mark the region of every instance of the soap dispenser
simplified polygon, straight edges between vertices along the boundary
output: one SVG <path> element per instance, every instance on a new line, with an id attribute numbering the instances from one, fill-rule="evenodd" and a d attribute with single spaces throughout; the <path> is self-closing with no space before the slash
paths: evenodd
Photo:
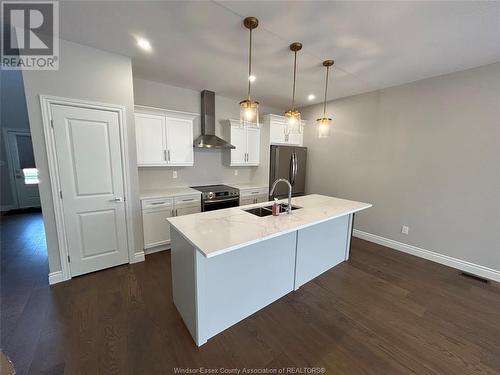
<path id="1" fill-rule="evenodd" d="M 272 215 L 274 216 L 278 216 L 280 212 L 280 205 L 277 198 L 274 198 L 274 202 L 272 208 Z"/>

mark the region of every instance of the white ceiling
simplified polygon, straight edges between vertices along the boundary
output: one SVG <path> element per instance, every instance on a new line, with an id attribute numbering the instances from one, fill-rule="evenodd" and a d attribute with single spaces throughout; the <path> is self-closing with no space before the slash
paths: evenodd
<path id="1" fill-rule="evenodd" d="M 467 2 L 446 1 L 438 2 L 419 1 L 401 2 L 255 1 L 159 1 L 112 1 L 108 2 L 73 1 L 61 2 L 60 33 L 64 39 L 132 57 L 134 76 L 198 90 L 210 89 L 221 95 L 243 100 L 246 93 L 248 31 L 242 27 L 242 17 L 257 16 L 261 23 L 254 33 L 254 71 L 257 79 L 253 87 L 253 97 L 265 105 L 285 108 L 290 105 L 293 55 L 287 47 L 291 42 L 300 41 L 305 46 L 298 56 L 297 101 L 300 106 L 322 101 L 325 71 L 321 64 L 324 59 L 332 58 L 336 61 L 328 99 L 347 96 L 500 61 L 500 2 L 471 1 Z M 135 40 L 136 35 L 151 40 L 153 52 L 147 53 L 138 49 Z M 306 97 L 311 93 L 316 94 L 316 100 L 309 102 Z"/>

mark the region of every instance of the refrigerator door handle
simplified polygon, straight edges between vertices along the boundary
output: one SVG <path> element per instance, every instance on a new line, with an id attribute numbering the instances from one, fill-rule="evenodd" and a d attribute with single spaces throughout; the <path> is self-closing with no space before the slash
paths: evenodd
<path id="1" fill-rule="evenodd" d="M 296 175 L 297 171 L 296 169 L 297 165 L 296 160 L 296 156 L 295 152 L 293 152 L 291 157 L 292 171 L 290 182 L 292 186 L 295 184 Z"/>
<path id="2" fill-rule="evenodd" d="M 293 183 L 295 184 L 297 176 L 298 170 L 298 165 L 297 156 L 295 152 L 293 153 L 294 159 L 294 170 Z"/>

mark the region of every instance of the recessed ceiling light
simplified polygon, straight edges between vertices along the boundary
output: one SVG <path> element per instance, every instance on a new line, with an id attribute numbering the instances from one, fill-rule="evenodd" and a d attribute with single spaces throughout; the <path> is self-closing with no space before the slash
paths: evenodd
<path id="1" fill-rule="evenodd" d="M 315 99 L 317 97 L 313 94 L 309 94 L 308 96 L 308 100 L 311 101 Z"/>
<path id="2" fill-rule="evenodd" d="M 250 75 L 249 77 L 249 81 L 253 83 L 256 79 L 256 76 L 254 75 Z"/>
<path id="3" fill-rule="evenodd" d="M 138 38 L 137 41 L 137 45 L 142 49 L 149 52 L 150 51 L 152 50 L 152 47 L 150 42 L 146 39 L 142 38 Z"/>

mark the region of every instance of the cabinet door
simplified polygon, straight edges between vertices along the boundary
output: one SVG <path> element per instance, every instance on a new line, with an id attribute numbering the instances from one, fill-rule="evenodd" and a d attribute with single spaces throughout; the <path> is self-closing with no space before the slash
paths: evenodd
<path id="1" fill-rule="evenodd" d="M 176 216 L 180 216 L 192 214 L 201 212 L 201 206 L 195 206 L 197 207 L 192 206 L 190 207 L 180 207 L 175 209 Z"/>
<path id="2" fill-rule="evenodd" d="M 170 225 L 166 219 L 172 216 L 172 209 L 165 209 L 163 210 L 159 210 L 148 212 L 143 213 L 144 249 L 146 249 L 161 245 L 166 244 L 170 242 Z"/>
<path id="3" fill-rule="evenodd" d="M 273 144 L 286 144 L 287 142 L 285 139 L 285 133 L 284 135 L 285 126 L 284 122 L 276 121 L 271 121 L 270 126 L 270 143 Z"/>
<path id="4" fill-rule="evenodd" d="M 253 196 L 250 196 L 246 197 L 240 197 L 240 201 L 239 205 L 242 206 L 252 204 L 256 202 L 254 202 L 254 198 Z"/>
<path id="5" fill-rule="evenodd" d="M 193 139 L 193 122 L 190 120 L 167 117 L 166 120 L 167 155 L 167 163 L 171 165 L 189 166 L 194 164 Z"/>
<path id="6" fill-rule="evenodd" d="M 260 129 L 256 128 L 247 128 L 247 163 L 250 165 L 259 165 L 260 157 Z"/>
<path id="7" fill-rule="evenodd" d="M 138 165 L 166 165 L 165 152 L 166 147 L 165 140 L 165 117 L 155 115 L 136 113 L 135 116 L 136 138 L 137 150 L 137 161 Z"/>
<path id="8" fill-rule="evenodd" d="M 268 199 L 268 195 L 266 194 L 263 194 L 255 196 L 256 203 L 261 203 L 266 202 L 270 199 Z"/>
<path id="9" fill-rule="evenodd" d="M 289 135 L 288 144 L 302 146 L 303 138 L 303 134 L 292 133 Z"/>
<path id="10" fill-rule="evenodd" d="M 231 126 L 231 144 L 236 148 L 231 150 L 231 165 L 237 165 L 246 164 L 247 143 L 246 136 L 246 129 L 235 126 Z"/>

